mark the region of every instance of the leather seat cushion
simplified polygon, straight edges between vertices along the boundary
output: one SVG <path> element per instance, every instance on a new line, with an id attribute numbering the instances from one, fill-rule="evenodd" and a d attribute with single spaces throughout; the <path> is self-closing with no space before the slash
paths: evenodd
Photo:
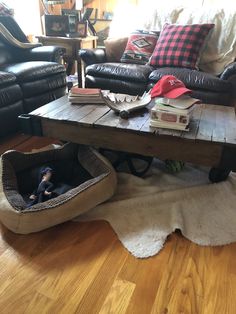
<path id="1" fill-rule="evenodd" d="M 142 95 L 144 92 L 146 88 L 146 84 L 139 82 L 129 82 L 122 80 L 120 80 L 108 79 L 104 77 L 97 77 L 86 75 L 85 82 L 85 86 L 88 88 L 96 88 L 107 89 L 115 93 L 124 93 L 132 95 Z"/>
<path id="2" fill-rule="evenodd" d="M 218 92 L 228 92 L 231 90 L 232 86 L 230 82 L 222 80 L 215 76 L 207 73 L 196 70 L 192 70 L 184 68 L 164 67 L 166 68 L 160 68 L 155 70 L 150 74 L 149 79 L 152 82 L 156 82 L 160 80 L 164 75 L 174 75 L 184 83 L 188 88 L 193 89 L 199 89 Z"/>
<path id="3" fill-rule="evenodd" d="M 153 68 L 147 65 L 128 64 L 120 63 L 98 63 L 100 64 L 95 64 L 91 65 L 86 68 L 86 73 L 90 76 L 101 77 L 105 77 L 108 79 L 113 79 L 129 81 L 136 82 L 142 82 L 146 83 L 151 72 L 152 72 Z"/>
<path id="4" fill-rule="evenodd" d="M 21 89 L 19 85 L 16 84 L 8 86 L 2 87 L 1 86 L 0 95 L 0 109 L 4 107 L 6 107 L 22 99 L 23 98 Z"/>
<path id="5" fill-rule="evenodd" d="M 34 110 L 39 107 L 44 105 L 65 95 L 66 89 L 67 88 L 57 88 L 59 89 L 54 89 L 46 92 L 42 94 L 32 96 L 32 97 L 24 99 L 24 112 L 27 113 L 28 113 Z"/>
<path id="6" fill-rule="evenodd" d="M 25 62 L 3 66 L 0 69 L 0 70 L 8 72 L 14 74 L 19 82 L 25 82 L 37 80 L 41 78 L 52 76 L 59 73 L 64 73 L 65 69 L 63 65 L 53 62 L 31 61 L 27 61 L 29 62 Z"/>
<path id="7" fill-rule="evenodd" d="M 0 87 L 9 85 L 10 84 L 14 84 L 16 80 L 16 79 L 15 75 L 11 74 L 12 73 L 4 72 L 0 71 Z"/>
<path id="8" fill-rule="evenodd" d="M 204 103 L 227 106 L 230 105 L 230 95 L 229 93 L 219 92 L 218 93 L 210 91 L 198 90 L 193 90 L 192 95 L 192 97 L 199 99 Z"/>
<path id="9" fill-rule="evenodd" d="M 24 98 L 27 98 L 38 95 L 43 94 L 46 92 L 58 89 L 59 88 L 66 88 L 66 77 L 63 72 L 58 74 L 53 75 L 55 76 L 51 76 L 32 81 L 24 82 L 21 83 L 21 88 L 23 92 L 24 96 Z"/>
<path id="10" fill-rule="evenodd" d="M 199 89 L 197 90 L 192 90 L 192 97 L 196 98 L 201 100 L 201 102 L 211 104 L 226 105 L 226 106 L 230 105 L 231 94 L 229 93 L 210 91 Z M 149 90 L 153 87 L 155 83 L 153 82 L 152 82 L 148 84 L 147 89 L 148 90 Z"/>

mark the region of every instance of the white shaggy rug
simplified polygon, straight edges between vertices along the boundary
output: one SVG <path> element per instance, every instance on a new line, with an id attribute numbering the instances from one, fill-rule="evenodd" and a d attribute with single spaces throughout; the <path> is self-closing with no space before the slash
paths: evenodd
<path id="1" fill-rule="evenodd" d="M 114 197 L 107 202 L 100 205 L 83 215 L 78 217 L 75 221 L 104 220 L 108 221 L 127 250 L 136 257 L 141 258 L 145 258 L 157 254 L 162 248 L 168 235 L 179 228 L 184 236 L 195 243 L 201 245 L 223 245 L 236 241 L 236 174 L 231 174 L 226 182 L 215 184 L 208 183 L 208 169 L 186 166 L 184 170 L 177 175 L 169 174 L 165 169 L 163 163 L 156 161 L 147 175 L 143 178 L 139 178 L 126 173 L 118 173 L 118 188 Z"/>

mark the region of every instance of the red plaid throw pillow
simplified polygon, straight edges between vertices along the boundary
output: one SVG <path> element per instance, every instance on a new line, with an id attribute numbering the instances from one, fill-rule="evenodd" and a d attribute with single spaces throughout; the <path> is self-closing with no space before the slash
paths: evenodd
<path id="1" fill-rule="evenodd" d="M 128 63 L 146 64 L 149 60 L 152 54 L 156 44 L 159 34 L 159 32 L 151 32 L 139 30 L 132 33 L 129 38 L 124 52 L 121 58 L 121 62 Z"/>
<path id="2" fill-rule="evenodd" d="M 205 40 L 209 32 L 214 26 L 214 24 L 203 24 L 181 25 L 173 25 L 165 24 L 156 45 L 153 53 L 150 60 L 150 65 L 158 67 L 170 66 L 192 68 L 196 68 L 197 61 Z"/>

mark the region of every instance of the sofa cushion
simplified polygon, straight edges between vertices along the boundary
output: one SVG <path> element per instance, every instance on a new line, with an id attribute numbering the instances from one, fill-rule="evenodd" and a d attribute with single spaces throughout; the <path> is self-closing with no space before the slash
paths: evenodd
<path id="1" fill-rule="evenodd" d="M 122 56 L 120 61 L 126 63 L 146 64 L 149 60 L 151 56 L 156 45 L 157 40 L 159 36 L 159 32 L 157 33 L 139 30 L 138 30 L 130 34 L 129 38 L 124 52 Z"/>
<path id="2" fill-rule="evenodd" d="M 230 91 L 232 87 L 230 82 L 222 80 L 215 76 L 207 73 L 196 70 L 192 70 L 183 68 L 176 68 L 167 67 L 163 68 L 160 68 L 152 72 L 149 77 L 150 81 L 155 83 L 165 75 L 174 75 L 185 84 L 188 88 L 193 89 L 199 89 L 218 92 L 226 92 Z"/>
<path id="3" fill-rule="evenodd" d="M 0 71 L 0 87 L 7 86 L 15 83 L 16 81 L 16 79 L 15 75 L 12 74 L 7 72 Z"/>
<path id="4" fill-rule="evenodd" d="M 120 80 L 139 82 L 143 82 L 146 83 L 151 72 L 152 72 L 153 68 L 147 65 L 126 64 L 122 63 L 101 63 L 99 64 L 95 64 L 91 65 L 86 68 L 86 74 L 92 76 L 105 77 L 108 79 L 110 78 Z"/>
<path id="5" fill-rule="evenodd" d="M 147 87 L 146 83 L 140 82 L 129 81 L 113 79 L 108 79 L 104 77 L 98 77 L 86 75 L 85 82 L 85 86 L 88 88 L 99 88 L 103 89 L 108 90 L 115 93 L 124 93 L 132 95 L 143 95 L 143 94 Z"/>
<path id="6" fill-rule="evenodd" d="M 64 73 L 65 69 L 64 66 L 54 62 L 31 61 L 30 61 L 29 62 L 25 62 L 7 65 L 5 66 L 1 66 L 0 70 L 8 72 L 14 74 L 19 82 L 23 82 L 36 80 L 42 78 L 54 75 L 60 73 Z"/>
<path id="7" fill-rule="evenodd" d="M 231 100 L 231 96 L 230 93 L 224 92 L 219 92 L 203 90 L 194 90 L 193 88 L 191 96 L 194 98 L 199 99 L 203 102 L 201 103 L 207 103 L 216 105 L 230 105 Z M 154 82 L 150 82 L 147 87 L 147 90 L 150 90 L 155 84 Z"/>
<path id="8" fill-rule="evenodd" d="M 46 93 L 46 92 L 51 91 L 57 90 L 58 88 L 62 88 L 66 86 L 66 77 L 61 73 L 57 74 L 55 74 L 52 78 L 51 76 L 43 78 L 38 79 L 33 81 L 23 82 L 21 84 L 21 88 L 25 99 L 26 98 L 27 98 Z"/>
<path id="9" fill-rule="evenodd" d="M 128 38 L 129 37 L 122 37 L 118 38 L 109 38 L 104 41 L 106 53 L 107 61 L 110 62 L 120 62 L 120 60 L 123 54 L 127 44 Z"/>
<path id="10" fill-rule="evenodd" d="M 1 86 L 0 95 L 0 110 L 2 107 L 6 107 L 22 99 L 23 97 L 21 89 L 19 85 L 13 83 L 13 84 L 6 86 Z"/>
<path id="11" fill-rule="evenodd" d="M 38 94 L 31 97 L 24 98 L 24 112 L 27 113 L 28 113 L 36 109 L 41 106 L 61 97 L 65 95 L 66 89 L 65 87 L 64 89 L 60 87 L 61 88 L 50 90 L 42 94 Z"/>
<path id="12" fill-rule="evenodd" d="M 209 32 L 214 26 L 214 24 L 204 24 L 182 25 L 173 25 L 165 24 L 158 40 L 150 61 L 150 65 L 157 67 L 169 66 L 184 67 L 195 69 L 202 48 L 207 36 Z"/>

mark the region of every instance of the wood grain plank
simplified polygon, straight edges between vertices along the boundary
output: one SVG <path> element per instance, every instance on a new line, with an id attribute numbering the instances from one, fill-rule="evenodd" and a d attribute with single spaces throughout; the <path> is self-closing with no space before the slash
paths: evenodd
<path id="1" fill-rule="evenodd" d="M 186 295 L 186 297 L 190 296 L 186 293 L 185 293 L 183 280 L 184 282 L 186 275 L 186 268 L 190 260 L 191 252 L 190 253 L 191 244 L 187 245 L 187 239 L 182 239 L 181 241 L 177 241 L 177 236 L 179 239 L 180 235 L 178 234 L 175 238 L 176 242 L 172 243 L 172 249 L 168 258 L 168 262 L 163 269 L 163 274 L 161 278 L 154 302 L 153 301 L 151 312 L 152 314 L 161 313 L 172 313 L 170 309 L 175 301 L 175 293 L 181 292 L 181 299 L 177 300 L 181 302 L 179 303 L 185 307 L 180 310 L 178 302 L 174 304 L 177 312 L 192 313 L 201 313 L 197 311 L 196 312 L 189 310 L 189 303 L 184 304 L 185 299 L 182 303 L 182 300 Z M 196 301 L 196 295 L 202 295 L 201 285 L 195 292 L 195 297 L 190 301 Z M 198 281 L 199 281 L 197 272 L 194 277 L 197 286 Z M 179 273 L 178 278 L 175 277 L 174 273 Z M 173 265 L 176 265 L 173 273 Z M 191 293 L 193 290 L 191 288 Z M 175 288 L 178 286 L 178 289 Z M 191 280 L 191 278 L 188 279 Z"/>
<path id="2" fill-rule="evenodd" d="M 229 117 L 228 110 L 225 110 L 225 107 L 222 106 L 212 105 L 216 113 L 216 126 L 213 131 L 212 136 L 212 141 L 215 142 L 225 142 L 226 140 L 226 129 Z"/>
<path id="3" fill-rule="evenodd" d="M 216 127 L 216 112 L 211 105 L 207 105 L 203 104 L 202 107 L 202 111 L 199 126 L 198 131 L 196 136 L 196 140 L 211 141 L 212 141 L 212 137 L 214 130 Z"/>
<path id="4" fill-rule="evenodd" d="M 157 268 L 153 263 L 152 259 L 141 259 L 143 260 L 135 259 L 133 256 L 129 255 L 124 266 L 118 275 L 118 279 L 122 279 L 135 284 L 135 289 L 126 312 L 126 314 L 137 314 L 150 313 L 162 278 L 163 271 L 167 266 L 162 262 L 170 260 L 170 255 L 172 251 L 175 247 L 175 239 L 171 239 L 174 241 L 167 241 L 165 244 L 165 250 L 161 250 L 156 258 Z"/>
<path id="5" fill-rule="evenodd" d="M 94 123 L 95 126 L 101 126 L 105 127 L 116 128 L 118 124 L 124 122 L 123 119 L 120 118 L 118 114 L 117 114 L 112 110 L 109 111 Z M 123 121 L 120 121 L 121 120 Z"/>
<path id="6" fill-rule="evenodd" d="M 113 247 L 113 245 L 116 241 L 115 237 L 108 228 L 103 229 L 99 228 L 99 224 L 91 224 L 91 227 L 85 237 L 84 232 L 86 228 L 86 224 L 81 224 L 79 234 L 77 229 L 78 227 L 77 223 L 70 223 L 71 230 L 69 233 L 67 241 L 69 246 L 66 246 L 63 238 L 63 234 L 60 235 L 57 241 L 61 242 L 55 245 L 59 251 L 57 256 L 61 258 L 55 266 L 55 255 L 54 257 L 49 254 L 50 259 L 43 261 L 46 267 L 50 270 L 49 273 L 45 279 L 38 287 L 37 291 L 49 298 L 56 300 L 62 298 L 60 304 L 54 303 L 50 309 L 50 313 L 58 313 L 59 310 L 77 307 L 90 285 L 93 281 Z M 107 241 L 102 241 L 104 234 L 110 239 Z M 77 251 L 70 254 L 72 247 L 76 247 Z M 63 225 L 62 231 L 64 230 L 68 230 L 66 225 Z M 73 302 L 68 304 L 69 300 L 73 300 Z M 96 259 L 92 258 L 97 255 Z"/>
<path id="7" fill-rule="evenodd" d="M 77 122 L 79 121 L 91 113 L 96 107 L 96 105 L 88 104 L 84 105 L 80 105 L 78 104 L 74 105 L 70 103 L 65 103 L 64 106 L 59 107 L 48 113 L 44 115 L 44 118 L 47 118 L 56 120 L 67 121 L 68 123 L 73 122 Z"/>
<path id="8" fill-rule="evenodd" d="M 183 140 L 176 137 L 163 137 L 145 133 L 141 134 L 134 131 L 127 132 L 126 130 L 118 129 L 115 127 L 107 127 L 96 125 L 96 129 L 92 128 L 84 127 L 81 125 L 74 125 L 51 120 L 43 119 L 42 124 L 43 134 L 48 137 L 56 138 L 60 138 L 61 140 L 70 141 L 77 143 L 110 149 L 125 151 L 133 153 L 137 153 L 148 156 L 156 156 L 163 160 L 168 159 L 180 160 L 208 166 L 217 166 L 221 158 L 222 149 L 222 145 L 215 143 L 203 141 L 199 141 L 196 145 L 195 141 Z M 109 125 L 109 121 L 106 116 L 105 122 Z"/>
<path id="9" fill-rule="evenodd" d="M 141 110 L 143 111 L 133 112 L 127 120 L 123 119 L 121 119 L 122 123 L 117 124 L 117 128 L 140 131 L 140 130 L 145 123 L 149 118 L 149 111 L 147 110 Z"/>
<path id="10" fill-rule="evenodd" d="M 36 312 L 35 309 L 35 304 L 37 304 L 37 306 L 40 310 L 41 308 L 41 314 L 44 314 L 49 313 L 49 309 L 50 307 L 54 302 L 55 301 L 51 299 L 42 294 L 35 292 L 35 293 L 29 302 L 27 307 L 25 308 L 24 313 L 27 314 L 31 314 Z"/>
<path id="11" fill-rule="evenodd" d="M 67 118 L 67 116 L 71 114 L 74 110 L 74 106 L 69 103 L 70 102 L 66 103 L 66 101 L 63 105 L 56 108 L 53 108 L 55 109 L 48 112 L 43 115 L 43 118 L 54 119 L 62 120 L 66 120 L 70 121 Z"/>
<path id="12" fill-rule="evenodd" d="M 106 299 L 110 292 L 110 290 L 121 268 L 123 267 L 128 255 L 128 251 L 119 251 L 120 244 L 118 241 L 114 243 L 112 250 L 112 254 L 109 255 L 100 269 L 99 273 L 95 276 L 91 286 L 85 293 L 80 303 L 76 308 L 76 313 L 84 313 L 84 314 L 93 312 L 94 308 L 101 309 Z M 101 281 L 103 281 L 103 285 L 102 289 L 98 289 Z M 109 269 L 109 277 L 107 277 L 107 269 Z M 106 278 L 106 280 L 102 279 Z"/>
<path id="13" fill-rule="evenodd" d="M 232 107 L 225 107 L 227 111 L 228 115 L 227 122 L 225 138 L 226 136 L 226 143 L 235 145 L 236 143 L 236 124 L 235 109 Z"/>
<path id="14" fill-rule="evenodd" d="M 197 135 L 198 130 L 201 117 L 203 105 L 201 104 L 197 104 L 194 109 L 192 115 L 189 127 L 189 132 L 183 132 L 182 134 L 182 138 L 193 140 L 195 140 Z"/>
<path id="15" fill-rule="evenodd" d="M 80 124 L 92 127 L 94 123 L 102 117 L 111 110 L 110 109 L 110 108 L 105 105 L 96 105 L 95 107 L 94 105 L 94 110 L 92 111 L 87 115 L 81 119 L 80 120 L 79 122 Z"/>
<path id="16" fill-rule="evenodd" d="M 30 113 L 30 115 L 39 116 L 44 116 L 48 114 L 50 112 L 54 111 L 56 108 L 56 110 L 62 106 L 65 106 L 65 104 L 69 104 L 68 97 L 66 94 L 65 96 L 64 96 L 45 105 L 38 108 Z"/>
<path id="17" fill-rule="evenodd" d="M 150 126 L 150 115 L 148 118 L 141 128 L 140 131 L 146 133 L 155 133 L 156 129 L 154 127 Z"/>
<path id="18" fill-rule="evenodd" d="M 100 311 L 99 310 L 99 314 L 103 314 L 112 313 L 121 314 L 126 313 L 126 311 L 129 305 L 129 303 L 135 288 L 135 284 L 132 283 L 127 281 L 121 280 L 115 280 L 105 301 Z"/>
<path id="19" fill-rule="evenodd" d="M 30 139 L 30 136 L 22 134 L 18 134 L 4 139 L 1 139 L 0 144 L 0 154 L 4 153 L 6 151 L 11 149 L 15 149 L 15 147 L 25 142 Z"/>

